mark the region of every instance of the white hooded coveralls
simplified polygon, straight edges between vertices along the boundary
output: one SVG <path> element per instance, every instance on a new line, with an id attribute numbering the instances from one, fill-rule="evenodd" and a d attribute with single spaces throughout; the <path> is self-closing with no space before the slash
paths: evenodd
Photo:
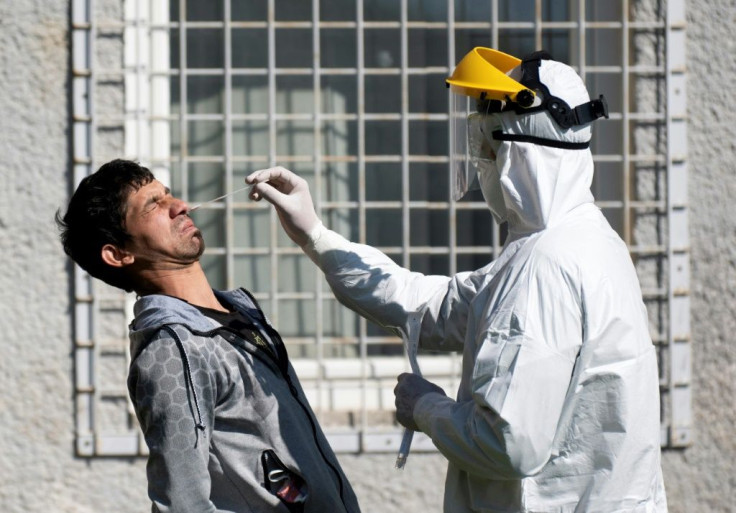
<path id="1" fill-rule="evenodd" d="M 403 268 L 375 248 L 353 243 L 319 224 L 303 249 L 322 269 L 337 298 L 353 310 L 383 326 L 406 328 L 413 312 L 421 314 L 420 348 L 463 352 L 462 378 L 455 400 L 434 392 L 421 396 L 412 413 L 418 426 L 448 460 L 444 508 L 447 513 L 478 512 L 663 512 L 667 510 L 660 465 L 660 418 L 657 362 L 638 280 L 626 246 L 594 204 L 590 188 L 594 166 L 590 150 L 564 150 L 527 143 L 502 142 L 497 160 L 509 222 L 509 236 L 501 256 L 483 268 L 451 277 L 422 275 Z"/>

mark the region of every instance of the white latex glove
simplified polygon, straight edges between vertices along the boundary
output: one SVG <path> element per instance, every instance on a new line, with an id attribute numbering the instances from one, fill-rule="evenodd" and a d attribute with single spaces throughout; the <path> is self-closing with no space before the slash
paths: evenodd
<path id="1" fill-rule="evenodd" d="M 414 431 L 419 430 L 414 419 L 413 414 L 414 408 L 418 400 L 423 396 L 429 393 L 437 393 L 446 396 L 444 390 L 436 385 L 415 374 L 403 373 L 397 377 L 398 382 L 394 390 L 397 420 L 401 424 L 405 427 Z"/>
<path id="2" fill-rule="evenodd" d="M 307 182 L 291 171 L 280 166 L 254 172 L 245 178 L 245 182 L 249 184 L 255 184 L 248 196 L 255 201 L 260 201 L 263 197 L 275 207 L 282 226 L 289 237 L 300 247 L 307 243 L 309 233 L 321 222 L 316 214 Z"/>

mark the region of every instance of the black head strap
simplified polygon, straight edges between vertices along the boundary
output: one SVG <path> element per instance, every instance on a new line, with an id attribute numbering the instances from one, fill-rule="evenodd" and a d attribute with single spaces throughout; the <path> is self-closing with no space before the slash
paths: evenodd
<path id="1" fill-rule="evenodd" d="M 589 148 L 590 141 L 584 142 L 569 142 L 543 138 L 522 134 L 509 134 L 499 130 L 491 132 L 494 140 L 508 141 L 525 142 L 545 146 L 569 150 L 583 150 Z"/>
<path id="2" fill-rule="evenodd" d="M 608 118 L 608 106 L 603 94 L 597 99 L 572 108 L 562 99 L 551 95 L 547 86 L 539 80 L 539 70 L 542 60 L 553 60 L 550 54 L 544 51 L 537 51 L 524 58 L 521 65 L 522 74 L 520 83 L 529 89 L 538 93 L 541 92 L 541 104 L 535 107 L 528 106 L 524 108 L 524 101 L 509 104 L 517 114 L 525 114 L 543 110 L 547 110 L 558 125 L 564 129 L 589 123 L 601 117 Z"/>

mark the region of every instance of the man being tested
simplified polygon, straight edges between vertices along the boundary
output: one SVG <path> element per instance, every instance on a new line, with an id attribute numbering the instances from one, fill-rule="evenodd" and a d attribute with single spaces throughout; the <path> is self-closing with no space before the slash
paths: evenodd
<path id="1" fill-rule="evenodd" d="M 129 161 L 117 160 L 103 165 L 97 172 L 81 181 L 62 220 L 58 216 L 65 252 L 93 276 L 140 296 L 135 305 L 135 318 L 130 327 L 132 361 L 128 382 L 129 392 L 150 453 L 147 466 L 148 492 L 154 512 L 297 512 L 301 513 L 360 512 L 356 498 L 310 407 L 287 356 L 283 343 L 251 295 L 244 289 L 222 292 L 211 289 L 199 261 L 204 249 L 203 237 L 188 215 L 189 205 L 178 199 L 145 168 Z"/>
<path id="2" fill-rule="evenodd" d="M 446 396 L 442 389 L 416 375 L 402 374 L 395 388 L 398 421 L 406 427 L 426 433 L 448 461 L 444 510 L 448 513 L 477 512 L 664 512 L 667 508 L 660 465 L 658 369 L 638 280 L 626 246 L 595 205 L 590 189 L 594 165 L 589 147 L 592 120 L 608 114 L 604 98 L 591 101 L 582 80 L 571 68 L 539 52 L 522 61 L 492 49 L 476 48 L 463 59 L 448 82 L 457 106 L 452 115 L 455 200 L 476 180 L 497 223 L 508 222 L 508 237 L 500 257 L 483 268 L 449 277 L 424 275 L 404 269 L 373 247 L 352 243 L 320 224 L 305 181 L 281 167 L 252 174 L 245 181 L 255 184 L 250 197 L 272 202 L 287 233 L 323 271 L 338 300 L 382 326 L 412 334 L 408 324 L 417 316 L 422 320 L 417 335 L 420 348 L 463 352 L 462 378 L 455 400 Z"/>

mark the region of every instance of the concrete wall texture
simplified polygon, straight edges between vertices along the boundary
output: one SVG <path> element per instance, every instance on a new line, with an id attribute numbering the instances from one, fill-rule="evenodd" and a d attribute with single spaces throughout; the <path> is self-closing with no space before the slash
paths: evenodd
<path id="1" fill-rule="evenodd" d="M 150 510 L 146 496 L 145 462 L 141 459 L 102 458 L 84 459 L 74 456 L 74 427 L 70 264 L 63 255 L 52 219 L 56 209 L 65 205 L 70 193 L 69 4 L 46 0 L 2 0 L 0 10 L 0 252 L 8 266 L 0 276 L 0 348 L 0 509 L 5 512 L 133 512 Z M 736 43 L 731 33 L 736 25 L 736 3 L 732 0 L 689 1 L 687 37 L 688 67 L 690 237 L 692 246 L 692 298 L 694 446 L 685 450 L 664 451 L 663 466 L 671 512 L 736 512 L 736 402 L 736 232 L 734 223 L 736 118 L 735 69 Z M 416 455 L 402 475 L 392 471 L 393 455 L 345 455 L 340 457 L 366 512 L 440 511 L 445 463 L 439 454 Z"/>

